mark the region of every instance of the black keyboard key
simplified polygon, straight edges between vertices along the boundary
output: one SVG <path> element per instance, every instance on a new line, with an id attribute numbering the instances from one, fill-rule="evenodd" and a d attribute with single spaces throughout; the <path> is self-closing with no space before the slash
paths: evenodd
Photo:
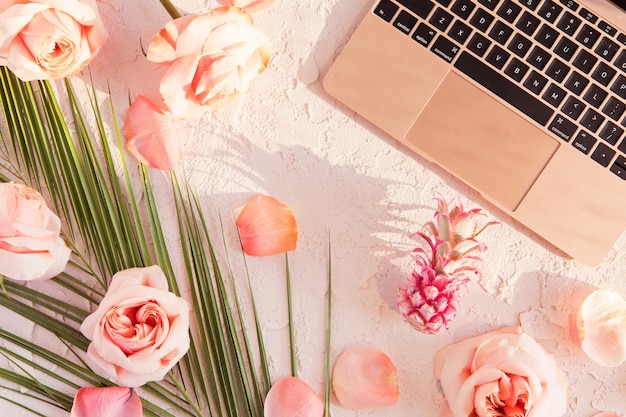
<path id="1" fill-rule="evenodd" d="M 507 66 L 504 72 L 515 81 L 520 82 L 528 71 L 530 67 L 518 59 L 514 57 L 511 61 Z"/>
<path id="2" fill-rule="evenodd" d="M 580 42 L 584 46 L 591 49 L 597 41 L 600 36 L 600 32 L 594 28 L 587 24 L 584 24 L 583 27 L 576 37 L 576 40 Z"/>
<path id="3" fill-rule="evenodd" d="M 551 48 L 556 40 L 558 36 L 558 32 L 550 26 L 544 24 L 536 35 L 535 38 L 538 42 L 547 48 Z"/>
<path id="4" fill-rule="evenodd" d="M 452 12 L 464 20 L 468 19 L 475 7 L 475 3 L 470 0 L 457 0 L 454 4 L 451 9 Z"/>
<path id="5" fill-rule="evenodd" d="M 558 107 L 566 96 L 566 92 L 562 88 L 552 82 L 541 97 L 549 104 L 555 107 Z"/>
<path id="6" fill-rule="evenodd" d="M 585 154 L 588 154 L 597 141 L 594 137 L 587 132 L 583 131 L 579 131 L 572 142 L 572 146 L 573 146 L 577 149 Z"/>
<path id="7" fill-rule="evenodd" d="M 582 126 L 586 127 L 589 131 L 596 132 L 605 119 L 605 117 L 601 115 L 593 109 L 587 109 L 580 122 Z"/>
<path id="8" fill-rule="evenodd" d="M 616 98 L 611 96 L 607 101 L 603 108 L 602 107 L 602 112 L 617 122 L 621 118 L 624 113 L 626 109 L 626 104 L 622 101 Z"/>
<path id="9" fill-rule="evenodd" d="M 490 91 L 522 112 L 539 124 L 545 126 L 552 116 L 554 112 L 551 108 L 520 88 L 514 83 L 509 80 L 468 53 L 464 51 L 459 57 L 455 63 L 455 67 Z"/>
<path id="10" fill-rule="evenodd" d="M 530 53 L 526 61 L 538 69 L 541 70 L 546 66 L 551 57 L 550 53 L 537 46 L 535 46 Z"/>
<path id="11" fill-rule="evenodd" d="M 592 74 L 592 78 L 601 84 L 601 85 L 608 86 L 611 81 L 614 77 L 616 75 L 617 71 L 606 63 L 601 61 L 599 65 L 595 68 Z"/>
<path id="12" fill-rule="evenodd" d="M 558 42 L 553 51 L 559 56 L 567 61 L 571 59 L 578 48 L 578 45 L 566 37 L 561 37 Z"/>
<path id="13" fill-rule="evenodd" d="M 489 36 L 497 42 L 503 45 L 506 43 L 513 32 L 513 29 L 507 25 L 503 22 L 498 20 L 494 25 L 490 31 Z"/>
<path id="14" fill-rule="evenodd" d="M 611 36 L 613 36 L 617 33 L 617 29 L 615 27 L 604 21 L 600 21 L 597 26 L 601 29 L 600 30 Z"/>
<path id="15" fill-rule="evenodd" d="M 452 39 L 460 44 L 463 45 L 471 33 L 472 29 L 466 24 L 462 21 L 456 20 L 453 24 L 448 34 Z"/>
<path id="16" fill-rule="evenodd" d="M 405 34 L 409 34 L 414 27 L 417 23 L 417 18 L 408 12 L 404 10 L 402 10 L 394 22 L 393 25 Z"/>
<path id="17" fill-rule="evenodd" d="M 534 94 L 539 95 L 547 83 L 548 79 L 536 71 L 533 70 L 529 76 L 525 80 L 523 85 Z"/>
<path id="18" fill-rule="evenodd" d="M 572 36 L 578 28 L 582 22 L 580 18 L 576 17 L 575 15 L 568 11 L 567 10 L 559 20 L 557 27 L 568 35 Z"/>
<path id="19" fill-rule="evenodd" d="M 374 13 L 388 22 L 392 22 L 391 21 L 398 10 L 399 6 L 391 1 L 389 0 L 381 0 L 375 8 Z"/>
<path id="20" fill-rule="evenodd" d="M 596 22 L 598 18 L 595 14 L 584 8 L 583 8 L 579 11 L 579 15 L 584 19 L 592 23 L 594 23 Z"/>
<path id="21" fill-rule="evenodd" d="M 483 56 L 491 44 L 492 42 L 480 33 L 475 33 L 470 40 L 467 46 L 468 49 L 473 52 L 477 55 L 481 57 Z"/>
<path id="22" fill-rule="evenodd" d="M 444 7 L 447 7 L 451 4 L 452 0 L 435 0 Z"/>
<path id="23" fill-rule="evenodd" d="M 495 67 L 499 69 L 503 68 L 503 67 L 508 60 L 511 55 L 503 49 L 497 45 L 494 46 L 487 55 L 486 60 L 488 62 Z"/>
<path id="24" fill-rule="evenodd" d="M 536 9 L 541 1 L 542 0 L 519 0 L 522 5 L 533 11 L 536 10 Z"/>
<path id="25" fill-rule="evenodd" d="M 505 0 L 498 10 L 496 14 L 509 23 L 513 23 L 521 11 L 522 7 L 510 0 Z"/>
<path id="26" fill-rule="evenodd" d="M 575 11 L 579 8 L 579 4 L 576 1 L 572 0 L 560 0 L 560 3 L 564 5 L 571 10 Z"/>
<path id="27" fill-rule="evenodd" d="M 611 61 L 619 49 L 619 45 L 616 42 L 604 36 L 598 45 L 595 50 L 595 53 L 599 55 L 602 58 L 608 61 Z"/>
<path id="28" fill-rule="evenodd" d="M 624 138 L 621 142 L 618 148 L 622 153 L 626 153 L 626 138 Z"/>
<path id="29" fill-rule="evenodd" d="M 577 120 L 582 113 L 586 106 L 583 102 L 572 96 L 569 96 L 565 102 L 565 103 L 561 109 L 563 113 L 569 117 L 573 120 Z"/>
<path id="30" fill-rule="evenodd" d="M 624 45 L 626 45 L 626 34 L 623 33 L 619 33 L 617 37 L 618 42 L 619 42 Z"/>
<path id="31" fill-rule="evenodd" d="M 551 23 L 553 23 L 556 19 L 563 9 L 561 6 L 551 0 L 547 0 L 541 7 L 538 12 L 539 16 Z"/>
<path id="32" fill-rule="evenodd" d="M 619 155 L 614 163 L 611 167 L 610 170 L 619 177 L 624 180 L 626 180 L 626 159 L 623 155 Z"/>
<path id="33" fill-rule="evenodd" d="M 432 45 L 431 50 L 432 51 L 441 58 L 448 62 L 451 62 L 459 51 L 459 46 L 443 36 L 439 36 Z"/>
<path id="34" fill-rule="evenodd" d="M 561 61 L 555 58 L 551 62 L 546 71 L 546 75 L 556 81 L 560 83 L 564 80 L 569 71 L 569 66 Z"/>
<path id="35" fill-rule="evenodd" d="M 508 46 L 508 49 L 521 58 L 525 57 L 529 50 L 532 45 L 532 41 L 529 39 L 518 33 L 516 33 L 513 37 L 511 41 Z"/>
<path id="36" fill-rule="evenodd" d="M 435 4 L 430 0 L 398 0 L 399 3 L 409 10 L 414 13 L 418 16 L 424 19 L 427 17 L 435 6 Z"/>
<path id="37" fill-rule="evenodd" d="M 480 4 L 481 4 L 490 10 L 494 10 L 499 2 L 499 0 L 478 0 Z"/>
<path id="38" fill-rule="evenodd" d="M 626 72 L 626 50 L 622 50 L 618 56 L 614 63 L 614 66 L 624 72 Z"/>
<path id="39" fill-rule="evenodd" d="M 572 137 L 577 129 L 576 125 L 561 114 L 557 114 L 549 125 L 548 130 L 564 141 L 569 142 Z"/>
<path id="40" fill-rule="evenodd" d="M 489 27 L 494 19 L 493 15 L 480 7 L 472 17 L 470 21 L 470 24 L 482 32 L 486 32 Z"/>
<path id="41" fill-rule="evenodd" d="M 594 151 L 591 156 L 592 159 L 597 162 L 604 167 L 608 167 L 608 166 L 615 155 L 617 153 L 612 149 L 606 145 L 600 142 Z"/>
<path id="42" fill-rule="evenodd" d="M 427 47 L 430 45 L 435 36 L 437 32 L 426 24 L 422 22 L 418 26 L 415 32 L 413 33 L 412 38 L 424 46 Z"/>
<path id="43" fill-rule="evenodd" d="M 583 97 L 584 100 L 591 105 L 596 108 L 600 108 L 600 107 L 608 95 L 608 93 L 600 87 L 594 84 L 593 83 L 585 93 Z"/>
<path id="44" fill-rule="evenodd" d="M 535 16 L 526 11 L 525 11 L 517 22 L 515 26 L 520 30 L 527 35 L 532 36 L 540 24 L 540 20 Z"/>
<path id="45" fill-rule="evenodd" d="M 614 83 L 613 83 L 611 87 L 611 91 L 613 92 L 623 99 L 626 99 L 626 77 L 622 74 L 620 74 Z"/>
<path id="46" fill-rule="evenodd" d="M 599 59 L 593 55 L 585 49 L 581 49 L 576 56 L 573 61 L 573 65 L 585 73 L 589 73 L 597 61 Z"/>
<path id="47" fill-rule="evenodd" d="M 437 8 L 429 20 L 429 23 L 433 25 L 437 29 L 443 32 L 445 32 L 448 27 L 452 21 L 453 17 L 450 13 L 445 10 L 441 8 Z"/>
<path id="48" fill-rule="evenodd" d="M 618 126 L 610 121 L 608 121 L 600 131 L 599 135 L 603 140 L 612 145 L 618 144 L 617 143 L 624 133 L 624 129 Z"/>
<path id="49" fill-rule="evenodd" d="M 579 73 L 574 71 L 568 78 L 564 86 L 573 93 L 579 96 L 589 83 L 588 79 Z"/>

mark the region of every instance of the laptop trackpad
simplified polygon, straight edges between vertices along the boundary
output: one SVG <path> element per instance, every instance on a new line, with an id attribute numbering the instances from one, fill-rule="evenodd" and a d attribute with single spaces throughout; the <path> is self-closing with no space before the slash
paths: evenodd
<path id="1" fill-rule="evenodd" d="M 421 154 L 447 170 L 492 200 L 513 212 L 559 146 L 558 142 L 456 73 L 450 72 L 405 136 L 407 145 L 416 149 Z"/>

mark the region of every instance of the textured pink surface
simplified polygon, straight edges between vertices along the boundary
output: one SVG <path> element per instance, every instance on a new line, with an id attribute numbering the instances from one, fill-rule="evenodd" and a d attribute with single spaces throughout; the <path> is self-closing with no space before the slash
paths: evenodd
<path id="1" fill-rule="evenodd" d="M 349 411 L 333 403 L 333 417 L 435 417 L 441 398 L 432 370 L 435 351 L 452 342 L 502 327 L 519 325 L 553 354 L 570 379 L 569 416 L 590 417 L 603 410 L 626 414 L 626 367 L 602 368 L 586 357 L 571 336 L 571 322 L 585 296 L 597 288 L 614 290 L 626 296 L 626 237 L 624 233 L 603 262 L 594 269 L 556 255 L 505 219 L 491 206 L 455 180 L 427 162 L 406 154 L 405 149 L 327 97 L 320 83 L 333 58 L 370 5 L 370 0 L 326 0 L 292 1 L 278 0 L 267 10 L 253 13 L 255 24 L 269 35 L 275 54 L 266 72 L 253 83 L 251 91 L 218 112 L 188 126 L 180 177 L 188 177 L 198 189 L 209 216 L 219 207 L 227 224 L 227 237 L 235 249 L 234 211 L 256 193 L 269 193 L 293 208 L 300 230 L 298 248 L 290 255 L 299 374 L 319 395 L 323 395 L 327 256 L 329 231 L 331 236 L 334 287 L 331 359 L 350 347 L 371 347 L 384 351 L 397 366 L 400 397 L 394 407 L 368 412 Z M 436 194 L 450 200 L 460 197 L 466 207 L 480 207 L 503 222 L 480 235 L 487 246 L 483 278 L 469 284 L 461 298 L 460 312 L 448 331 L 435 336 L 420 334 L 403 321 L 395 306 L 396 292 L 413 266 L 410 251 L 415 244 L 408 236 L 433 216 Z M 105 92 L 109 83 L 119 115 L 128 107 L 128 94 L 157 97 L 160 71 L 146 60 L 141 49 L 169 18 L 157 0 L 103 0 L 98 3 L 112 38 L 90 67 L 98 90 Z M 271 257 L 249 261 L 253 285 L 258 301 L 274 381 L 290 372 L 283 257 Z M 182 13 L 198 13 L 218 4 L 212 0 L 172 0 Z M 160 195 L 161 211 L 173 210 L 173 202 Z M 245 277 L 239 264 L 234 268 L 243 285 Z M 153 176 L 157 188 L 163 177 Z M 176 230 L 173 222 L 163 226 Z M 65 415 L 54 411 L 49 417 Z"/>

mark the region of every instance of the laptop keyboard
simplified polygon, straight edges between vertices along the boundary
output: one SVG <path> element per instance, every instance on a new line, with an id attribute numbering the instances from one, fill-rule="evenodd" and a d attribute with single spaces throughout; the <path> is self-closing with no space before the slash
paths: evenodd
<path id="1" fill-rule="evenodd" d="M 419 45 L 428 49 L 482 86 L 526 115 L 559 139 L 569 143 L 591 159 L 622 179 L 626 179 L 626 35 L 593 13 L 572 0 L 380 0 L 373 12 L 411 38 Z"/>

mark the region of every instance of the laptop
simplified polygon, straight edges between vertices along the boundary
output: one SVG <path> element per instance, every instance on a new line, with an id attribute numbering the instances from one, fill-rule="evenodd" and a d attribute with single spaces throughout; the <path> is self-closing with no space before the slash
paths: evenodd
<path id="1" fill-rule="evenodd" d="M 548 243 L 548 247 L 559 250 L 587 265 L 596 265 L 602 261 L 626 227 L 626 12 L 607 1 L 575 0 L 375 0 L 363 19 L 324 77 L 324 88 L 330 95 L 423 158 L 441 167 L 468 185 L 504 213 Z"/>

